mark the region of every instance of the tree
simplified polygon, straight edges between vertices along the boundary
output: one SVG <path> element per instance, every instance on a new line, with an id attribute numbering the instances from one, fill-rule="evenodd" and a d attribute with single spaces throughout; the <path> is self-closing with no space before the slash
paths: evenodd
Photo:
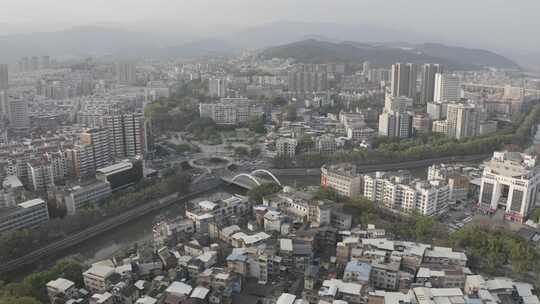
<path id="1" fill-rule="evenodd" d="M 431 217 L 421 216 L 417 216 L 416 220 L 415 229 L 415 236 L 417 241 L 421 241 L 426 242 L 431 241 L 432 237 L 432 233 L 435 222 L 433 218 Z"/>
<path id="2" fill-rule="evenodd" d="M 259 204 L 262 204 L 263 200 L 263 197 L 276 193 L 280 191 L 281 191 L 282 187 L 276 184 L 272 183 L 268 184 L 264 184 L 253 188 L 248 191 L 247 195 L 250 200 Z"/>
<path id="3" fill-rule="evenodd" d="M 264 125 L 264 115 L 260 116 L 253 116 L 249 119 L 248 124 L 248 128 L 252 131 L 258 134 L 262 134 L 266 133 L 266 129 Z"/>
<path id="4" fill-rule="evenodd" d="M 31 297 L 19 297 L 21 298 L 13 297 L 0 297 L 0 304 L 41 304 L 41 302 Z"/>
<path id="5" fill-rule="evenodd" d="M 337 192 L 333 189 L 328 187 L 319 187 L 317 191 L 314 196 L 314 199 L 323 200 L 339 201 L 340 197 Z"/>
<path id="6" fill-rule="evenodd" d="M 540 208 L 536 208 L 533 212 L 531 216 L 531 218 L 534 222 L 539 223 L 540 219 Z"/>
<path id="7" fill-rule="evenodd" d="M 241 146 L 239 146 L 234 148 L 234 153 L 236 156 L 243 157 L 247 156 L 249 153 L 249 152 L 248 148 Z"/>

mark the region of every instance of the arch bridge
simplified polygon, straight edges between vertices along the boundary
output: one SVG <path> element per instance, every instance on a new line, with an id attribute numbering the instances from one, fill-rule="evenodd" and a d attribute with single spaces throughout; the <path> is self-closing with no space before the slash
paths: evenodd
<path id="1" fill-rule="evenodd" d="M 225 181 L 247 189 L 250 189 L 256 186 L 273 182 L 281 186 L 283 186 L 279 180 L 273 173 L 268 170 L 264 169 L 258 169 L 248 173 L 240 173 L 231 178 L 223 178 Z M 269 179 L 265 179 L 260 176 L 262 175 L 266 176 L 271 178 Z"/>

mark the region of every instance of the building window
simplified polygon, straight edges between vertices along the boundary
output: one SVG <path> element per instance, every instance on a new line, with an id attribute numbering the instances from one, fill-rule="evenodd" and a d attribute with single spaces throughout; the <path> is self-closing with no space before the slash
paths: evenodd
<path id="1" fill-rule="evenodd" d="M 521 210 L 522 203 L 523 199 L 523 191 L 515 189 L 514 188 L 512 196 L 511 207 L 510 209 L 515 212 L 520 212 Z"/>
<path id="2" fill-rule="evenodd" d="M 483 187 L 481 203 L 484 204 L 491 204 L 492 197 L 494 185 L 490 183 L 484 183 L 484 187 Z"/>

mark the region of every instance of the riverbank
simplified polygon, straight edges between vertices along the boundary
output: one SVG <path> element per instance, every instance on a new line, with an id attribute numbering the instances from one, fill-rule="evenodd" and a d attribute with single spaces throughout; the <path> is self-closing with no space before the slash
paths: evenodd
<path id="1" fill-rule="evenodd" d="M 56 256 L 59 253 L 72 247 L 83 243 L 99 235 L 112 230 L 152 212 L 159 210 L 175 203 L 183 202 L 211 191 L 222 185 L 221 179 L 214 179 L 203 184 L 195 185 L 189 194 L 181 196 L 176 193 L 163 198 L 157 199 L 113 217 L 107 219 L 93 226 L 59 240 L 19 258 L 0 265 L 0 272 L 3 276 L 10 277 L 19 269 L 25 266 L 43 262 L 43 259 L 48 259 L 52 256 Z"/>
<path id="2" fill-rule="evenodd" d="M 185 202 L 196 199 L 205 199 L 217 192 L 241 193 L 245 190 L 221 183 L 212 187 L 206 188 L 183 197 L 178 197 L 173 200 L 159 204 L 134 218 L 124 221 L 115 223 L 107 229 L 87 235 L 67 246 L 53 250 L 34 259 L 30 262 L 22 263 L 3 274 L 10 278 L 23 276 L 33 271 L 51 266 L 57 260 L 73 256 L 84 262 L 90 263 L 99 260 L 109 258 L 117 251 L 131 245 L 151 240 L 152 234 L 152 227 L 156 217 L 163 216 L 175 217 L 183 214 Z M 424 178 L 427 174 L 427 167 L 435 163 L 450 162 L 478 162 L 484 159 L 484 155 L 465 157 L 431 159 L 420 161 L 395 164 L 362 166 L 359 170 L 366 172 L 381 170 L 409 169 L 416 178 Z M 271 169 L 284 185 L 289 185 L 296 187 L 319 185 L 320 181 L 320 168 L 310 169 Z M 209 187 L 209 183 L 205 183 L 203 187 Z"/>

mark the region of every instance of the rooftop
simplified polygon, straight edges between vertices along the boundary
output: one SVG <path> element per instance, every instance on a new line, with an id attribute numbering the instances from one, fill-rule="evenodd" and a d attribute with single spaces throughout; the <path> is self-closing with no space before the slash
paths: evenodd
<path id="1" fill-rule="evenodd" d="M 193 291 L 191 295 L 192 298 L 205 299 L 208 294 L 210 291 L 210 290 L 204 287 L 200 286 L 197 286 Z"/>
<path id="2" fill-rule="evenodd" d="M 345 272 L 351 272 L 358 273 L 358 279 L 362 280 L 369 281 L 372 266 L 367 263 L 362 262 L 358 261 L 351 261 L 346 265 Z"/>
<path id="3" fill-rule="evenodd" d="M 98 265 L 94 264 L 91 268 L 84 272 L 84 275 L 88 275 L 97 276 L 103 278 L 105 278 L 113 274 L 115 270 L 111 267 L 102 265 Z"/>
<path id="4" fill-rule="evenodd" d="M 109 175 L 127 170 L 131 169 L 133 166 L 132 162 L 124 161 L 119 163 L 118 163 L 99 169 L 95 171 L 99 173 L 101 174 L 108 175 Z"/>
<path id="5" fill-rule="evenodd" d="M 57 290 L 61 292 L 63 292 L 72 287 L 76 284 L 75 283 L 69 280 L 62 278 L 58 278 L 58 279 L 48 282 L 46 286 L 49 288 L 52 288 Z"/>
<path id="6" fill-rule="evenodd" d="M 155 299 L 149 296 L 144 296 L 136 301 L 135 304 L 155 304 L 157 303 L 157 299 Z"/>
<path id="7" fill-rule="evenodd" d="M 292 294 L 284 293 L 282 293 L 278 299 L 277 298 L 276 304 L 293 304 L 296 298 L 296 296 Z"/>
<path id="8" fill-rule="evenodd" d="M 169 286 L 165 291 L 172 294 L 177 295 L 186 295 L 186 296 L 190 294 L 192 290 L 192 287 L 189 285 L 182 282 L 178 282 L 176 281 L 169 285 Z"/>
<path id="9" fill-rule="evenodd" d="M 17 205 L 23 208 L 29 208 L 43 204 L 45 204 L 45 202 L 44 200 L 40 198 L 36 198 L 36 199 L 29 200 L 21 203 Z"/>

